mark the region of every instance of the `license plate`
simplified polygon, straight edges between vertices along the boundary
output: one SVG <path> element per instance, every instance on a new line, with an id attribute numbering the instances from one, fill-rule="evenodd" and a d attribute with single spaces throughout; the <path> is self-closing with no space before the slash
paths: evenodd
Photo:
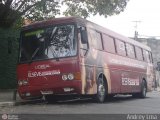
<path id="1" fill-rule="evenodd" d="M 41 91 L 41 94 L 44 95 L 48 95 L 53 94 L 53 91 Z"/>

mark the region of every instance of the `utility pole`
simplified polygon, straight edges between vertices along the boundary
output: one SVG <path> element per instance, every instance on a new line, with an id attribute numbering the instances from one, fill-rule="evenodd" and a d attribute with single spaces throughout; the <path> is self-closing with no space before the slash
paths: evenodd
<path id="1" fill-rule="evenodd" d="M 138 32 L 137 27 L 138 29 L 138 23 L 142 22 L 140 21 L 131 21 L 135 23 L 134 29 L 135 27 L 134 39 L 137 40 L 138 40 Z"/>

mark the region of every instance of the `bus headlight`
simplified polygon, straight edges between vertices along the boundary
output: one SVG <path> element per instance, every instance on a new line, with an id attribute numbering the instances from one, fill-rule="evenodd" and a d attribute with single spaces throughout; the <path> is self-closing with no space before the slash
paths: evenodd
<path id="1" fill-rule="evenodd" d="M 67 75 L 63 74 L 65 75 L 62 75 L 62 80 L 66 81 L 68 79 Z"/>
<path id="2" fill-rule="evenodd" d="M 26 85 L 28 85 L 28 81 L 26 80 L 19 80 L 18 83 L 19 86 Z"/>
<path id="3" fill-rule="evenodd" d="M 28 81 L 26 80 L 24 80 L 22 81 L 23 85 L 27 85 L 28 83 Z"/>
<path id="4" fill-rule="evenodd" d="M 75 79 L 74 78 L 74 75 L 71 73 L 68 74 L 68 79 L 71 80 Z"/>

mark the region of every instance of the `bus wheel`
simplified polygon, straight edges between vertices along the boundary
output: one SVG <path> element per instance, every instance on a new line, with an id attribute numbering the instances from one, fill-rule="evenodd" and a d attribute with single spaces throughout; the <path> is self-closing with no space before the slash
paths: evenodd
<path id="1" fill-rule="evenodd" d="M 132 96 L 135 98 L 145 98 L 146 96 L 147 90 L 147 86 L 145 81 L 143 79 L 141 86 L 141 92 L 137 93 L 133 93 Z"/>
<path id="2" fill-rule="evenodd" d="M 102 103 L 105 101 L 106 95 L 107 93 L 105 81 L 101 78 L 98 78 L 97 88 L 97 92 L 96 97 L 97 102 Z"/>
<path id="3" fill-rule="evenodd" d="M 145 81 L 143 79 L 141 86 L 141 90 L 140 94 L 139 94 L 141 98 L 145 98 L 146 96 L 147 90 L 147 86 Z"/>

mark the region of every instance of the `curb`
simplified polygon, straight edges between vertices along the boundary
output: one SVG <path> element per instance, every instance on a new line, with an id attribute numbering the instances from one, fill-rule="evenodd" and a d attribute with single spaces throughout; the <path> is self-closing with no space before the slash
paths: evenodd
<path id="1" fill-rule="evenodd" d="M 15 102 L 0 102 L 0 107 L 11 106 L 13 106 L 17 103 Z"/>
<path id="2" fill-rule="evenodd" d="M 33 100 L 19 101 L 5 102 L 0 102 L 0 107 L 4 107 L 13 106 L 24 105 L 29 104 L 33 104 L 37 102 L 37 103 L 41 103 L 45 101 L 41 99 L 36 99 L 38 100 Z"/>

